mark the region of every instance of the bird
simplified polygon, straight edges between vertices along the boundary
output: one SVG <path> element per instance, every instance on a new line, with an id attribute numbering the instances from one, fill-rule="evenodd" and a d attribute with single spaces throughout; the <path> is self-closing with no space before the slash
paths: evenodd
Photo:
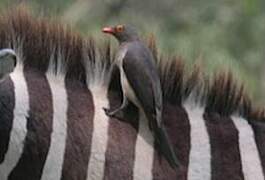
<path id="1" fill-rule="evenodd" d="M 131 102 L 143 112 L 148 121 L 148 125 L 154 137 L 155 145 L 158 149 L 159 154 L 164 156 L 172 168 L 177 168 L 180 164 L 173 149 L 173 147 L 170 142 L 165 128 L 162 123 L 162 93 L 159 75 L 153 56 L 150 50 L 140 38 L 135 28 L 130 25 L 118 25 L 114 26 L 110 26 L 102 28 L 102 32 L 113 35 L 119 41 L 119 46 L 116 59 L 114 64 L 119 68 L 120 73 L 120 77 L 123 95 L 123 101 L 119 107 L 111 111 L 110 109 L 104 108 L 106 115 L 113 117 L 122 112 L 127 106 Z"/>

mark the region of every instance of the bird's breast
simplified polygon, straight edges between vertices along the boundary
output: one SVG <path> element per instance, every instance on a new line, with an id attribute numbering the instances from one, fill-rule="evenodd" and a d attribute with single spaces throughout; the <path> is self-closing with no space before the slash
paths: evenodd
<path id="1" fill-rule="evenodd" d="M 120 77 L 122 89 L 124 96 L 126 97 L 138 107 L 140 108 L 140 104 L 136 96 L 134 91 L 129 82 L 123 69 L 123 61 L 125 56 L 127 52 L 127 49 L 125 45 L 121 45 L 120 48 L 120 49 L 117 54 L 116 60 L 115 64 L 116 63 L 119 68 L 120 72 Z"/>
<path id="2" fill-rule="evenodd" d="M 122 62 L 127 52 L 127 50 L 126 46 L 122 45 L 121 44 L 120 49 L 117 54 L 115 62 L 119 67 L 120 69 L 122 66 Z"/>
<path id="3" fill-rule="evenodd" d="M 123 69 L 124 68 L 120 68 L 120 75 L 122 90 L 125 96 L 138 107 L 140 108 L 140 104 L 133 89 L 129 83 L 128 79 L 127 78 Z"/>

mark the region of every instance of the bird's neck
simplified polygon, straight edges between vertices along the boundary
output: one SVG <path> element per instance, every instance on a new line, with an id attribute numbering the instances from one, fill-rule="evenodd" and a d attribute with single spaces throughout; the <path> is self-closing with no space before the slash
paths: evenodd
<path id="1" fill-rule="evenodd" d="M 122 44 L 133 42 L 140 41 L 140 38 L 138 37 L 132 37 L 130 38 L 122 40 L 119 40 L 119 44 L 121 45 Z"/>

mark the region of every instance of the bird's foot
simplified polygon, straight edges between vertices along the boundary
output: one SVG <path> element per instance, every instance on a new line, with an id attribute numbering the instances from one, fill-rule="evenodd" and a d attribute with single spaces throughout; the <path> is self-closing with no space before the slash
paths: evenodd
<path id="1" fill-rule="evenodd" d="M 103 109 L 106 115 L 111 117 L 113 114 L 113 113 L 110 109 L 103 107 Z"/>
<path id="2" fill-rule="evenodd" d="M 115 118 L 121 120 L 125 119 L 124 118 L 124 114 L 121 109 L 111 111 L 111 110 L 107 108 L 103 108 L 103 110 L 104 110 L 106 115 L 110 117 Z"/>

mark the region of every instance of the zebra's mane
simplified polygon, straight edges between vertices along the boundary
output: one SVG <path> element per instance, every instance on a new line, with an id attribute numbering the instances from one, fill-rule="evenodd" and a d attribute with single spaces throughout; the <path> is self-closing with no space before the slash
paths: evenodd
<path id="1" fill-rule="evenodd" d="M 90 85 L 97 83 L 101 83 L 106 84 L 108 73 L 108 69 L 112 60 L 110 47 L 109 43 L 101 43 L 100 45 L 96 45 L 96 43 L 92 37 L 83 38 L 80 34 L 76 32 L 70 27 L 63 25 L 59 22 L 50 20 L 42 17 L 33 17 L 23 5 L 10 10 L 0 16 L 0 48 L 9 47 L 15 49 L 19 56 L 20 62 L 24 67 L 26 69 L 31 69 L 42 72 L 46 72 L 48 71 L 56 75 L 62 73 L 69 79 L 77 80 L 85 84 Z"/>
<path id="2" fill-rule="evenodd" d="M 51 71 L 56 74 L 63 73 L 69 79 L 77 80 L 87 86 L 92 86 L 96 84 L 107 85 L 111 82 L 111 88 L 118 91 L 119 81 L 118 71 L 114 70 L 110 75 L 111 64 L 115 56 L 115 51 L 111 49 L 110 42 L 98 44 L 91 37 L 85 38 L 68 27 L 59 23 L 41 17 L 37 18 L 31 16 L 25 8 L 18 7 L 5 13 L 0 16 L 0 48 L 14 48 L 18 54 L 25 69 L 30 68 L 33 70 L 44 72 Z M 164 99 L 172 104 L 180 104 L 191 97 L 194 102 L 206 107 L 206 112 L 211 112 L 226 116 L 237 113 L 249 120 L 264 120 L 265 114 L 263 109 L 254 107 L 252 102 L 244 89 L 243 85 L 234 79 L 231 72 L 220 72 L 210 79 L 204 76 L 200 67 L 196 66 L 188 72 L 182 59 L 176 56 L 166 56 L 158 54 L 154 37 L 149 37 L 148 42 L 149 46 L 152 51 L 159 70 Z"/>
<path id="3" fill-rule="evenodd" d="M 170 56 L 166 58 L 162 55 L 159 55 L 156 46 L 155 38 L 151 36 L 148 41 L 149 47 L 152 51 L 158 66 L 163 92 L 163 98 L 174 104 L 180 104 L 190 99 L 199 105 L 205 107 L 205 111 L 209 113 L 216 113 L 223 116 L 228 116 L 235 114 L 245 117 L 248 120 L 256 120 L 261 121 L 265 120 L 265 112 L 264 108 L 256 107 L 252 101 L 249 95 L 245 90 L 244 85 L 234 78 L 231 71 L 222 71 L 215 73 L 213 77 L 206 76 L 203 72 L 202 67 L 196 64 L 191 68 L 186 68 L 184 60 L 177 56 Z"/>

